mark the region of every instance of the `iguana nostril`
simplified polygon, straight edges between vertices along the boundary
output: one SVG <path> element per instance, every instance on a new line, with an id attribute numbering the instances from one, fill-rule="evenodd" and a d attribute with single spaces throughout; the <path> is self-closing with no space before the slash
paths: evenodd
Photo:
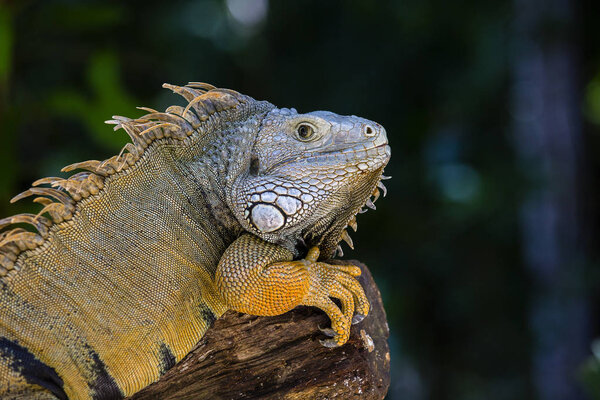
<path id="1" fill-rule="evenodd" d="M 369 125 L 365 125 L 364 130 L 364 132 L 365 136 L 370 137 L 374 136 L 376 135 L 376 131 L 373 127 Z"/>

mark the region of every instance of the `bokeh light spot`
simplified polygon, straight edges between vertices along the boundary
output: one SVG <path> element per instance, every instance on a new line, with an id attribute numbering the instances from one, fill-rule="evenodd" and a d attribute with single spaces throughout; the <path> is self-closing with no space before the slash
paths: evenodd
<path id="1" fill-rule="evenodd" d="M 268 0 L 227 0 L 226 2 L 229 12 L 235 21 L 246 27 L 250 28 L 256 26 L 266 19 L 268 7 Z"/>

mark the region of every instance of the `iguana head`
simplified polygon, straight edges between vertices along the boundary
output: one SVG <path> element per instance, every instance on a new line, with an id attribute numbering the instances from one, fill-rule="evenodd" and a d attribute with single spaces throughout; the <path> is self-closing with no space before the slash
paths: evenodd
<path id="1" fill-rule="evenodd" d="M 355 116 L 343 116 L 323 110 L 300 115 L 293 109 L 272 109 L 264 118 L 257 134 L 247 173 L 242 174 L 235 181 L 229 202 L 237 218 L 245 229 L 268 241 L 295 248 L 300 252 L 307 247 L 319 246 L 323 259 L 333 256 L 340 240 L 344 239 L 352 246 L 351 240 L 344 229 L 349 225 L 356 228 L 355 216 L 365 204 L 372 206 L 371 195 L 378 195 L 383 169 L 391 156 L 385 129 L 377 123 Z"/>

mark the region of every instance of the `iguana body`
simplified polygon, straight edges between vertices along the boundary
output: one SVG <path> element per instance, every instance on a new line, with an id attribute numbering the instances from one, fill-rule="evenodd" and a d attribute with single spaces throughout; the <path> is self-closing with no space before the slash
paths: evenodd
<path id="1" fill-rule="evenodd" d="M 38 216 L 25 214 L 0 220 L 0 228 L 17 223 L 34 224 L 37 234 L 18 228 L 0 233 L 0 398 L 28 398 L 115 399 L 129 396 L 153 382 L 189 352 L 216 318 L 229 309 L 260 315 L 278 315 L 302 304 L 322 308 L 333 321 L 325 346 L 340 346 L 348 339 L 350 324 L 368 313 L 369 304 L 354 276 L 361 273 L 356 267 L 330 265 L 316 260 L 332 258 L 341 239 L 349 241 L 345 227 L 356 227 L 355 215 L 374 193 L 378 197 L 381 174 L 391 155 L 383 127 L 370 121 L 323 112 L 301 114 L 227 90 L 196 82 L 184 87 L 165 85 L 188 99 L 187 107 L 172 106 L 164 113 L 146 109 L 150 114 L 135 120 L 115 116 L 116 128 L 124 128 L 132 139 L 121 154 L 103 162 L 91 161 L 71 165 L 64 170 L 85 169 L 68 179 L 44 178 L 13 200 L 32 195 L 45 206 Z M 330 297 L 341 299 L 340 309 Z"/>

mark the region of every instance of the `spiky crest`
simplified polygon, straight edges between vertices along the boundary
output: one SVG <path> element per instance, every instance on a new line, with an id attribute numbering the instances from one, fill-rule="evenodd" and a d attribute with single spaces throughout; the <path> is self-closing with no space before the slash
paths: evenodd
<path id="1" fill-rule="evenodd" d="M 253 101 L 251 98 L 229 89 L 222 89 L 206 83 L 198 82 L 191 82 L 184 86 L 177 86 L 164 83 L 163 87 L 169 89 L 185 98 L 188 103 L 186 107 L 170 106 L 164 113 L 145 107 L 137 107 L 149 113 L 136 119 L 119 116 L 114 116 L 105 123 L 116 125 L 113 130 L 124 129 L 132 141 L 126 144 L 119 154 L 103 161 L 91 160 L 76 163 L 63 167 L 62 172 L 84 170 L 67 178 L 51 177 L 39 179 L 33 183 L 33 187 L 14 197 L 11 203 L 33 195 L 39 196 L 32 201 L 44 205 L 38 214 L 22 214 L 0 219 L 0 278 L 12 276 L 18 272 L 17 258 L 22 252 L 36 248 L 44 243 L 52 227 L 72 218 L 78 204 L 81 200 L 99 193 L 104 187 L 105 179 L 134 165 L 144 154 L 147 148 L 156 141 L 185 142 L 204 132 L 203 126 L 215 118 L 219 113 Z M 23 223 L 33 225 L 38 233 L 30 232 L 20 227 L 2 231 L 10 225 Z M 48 185 L 51 187 L 37 187 L 41 185 Z M 42 214 L 46 214 L 51 218 L 46 218 Z"/>

